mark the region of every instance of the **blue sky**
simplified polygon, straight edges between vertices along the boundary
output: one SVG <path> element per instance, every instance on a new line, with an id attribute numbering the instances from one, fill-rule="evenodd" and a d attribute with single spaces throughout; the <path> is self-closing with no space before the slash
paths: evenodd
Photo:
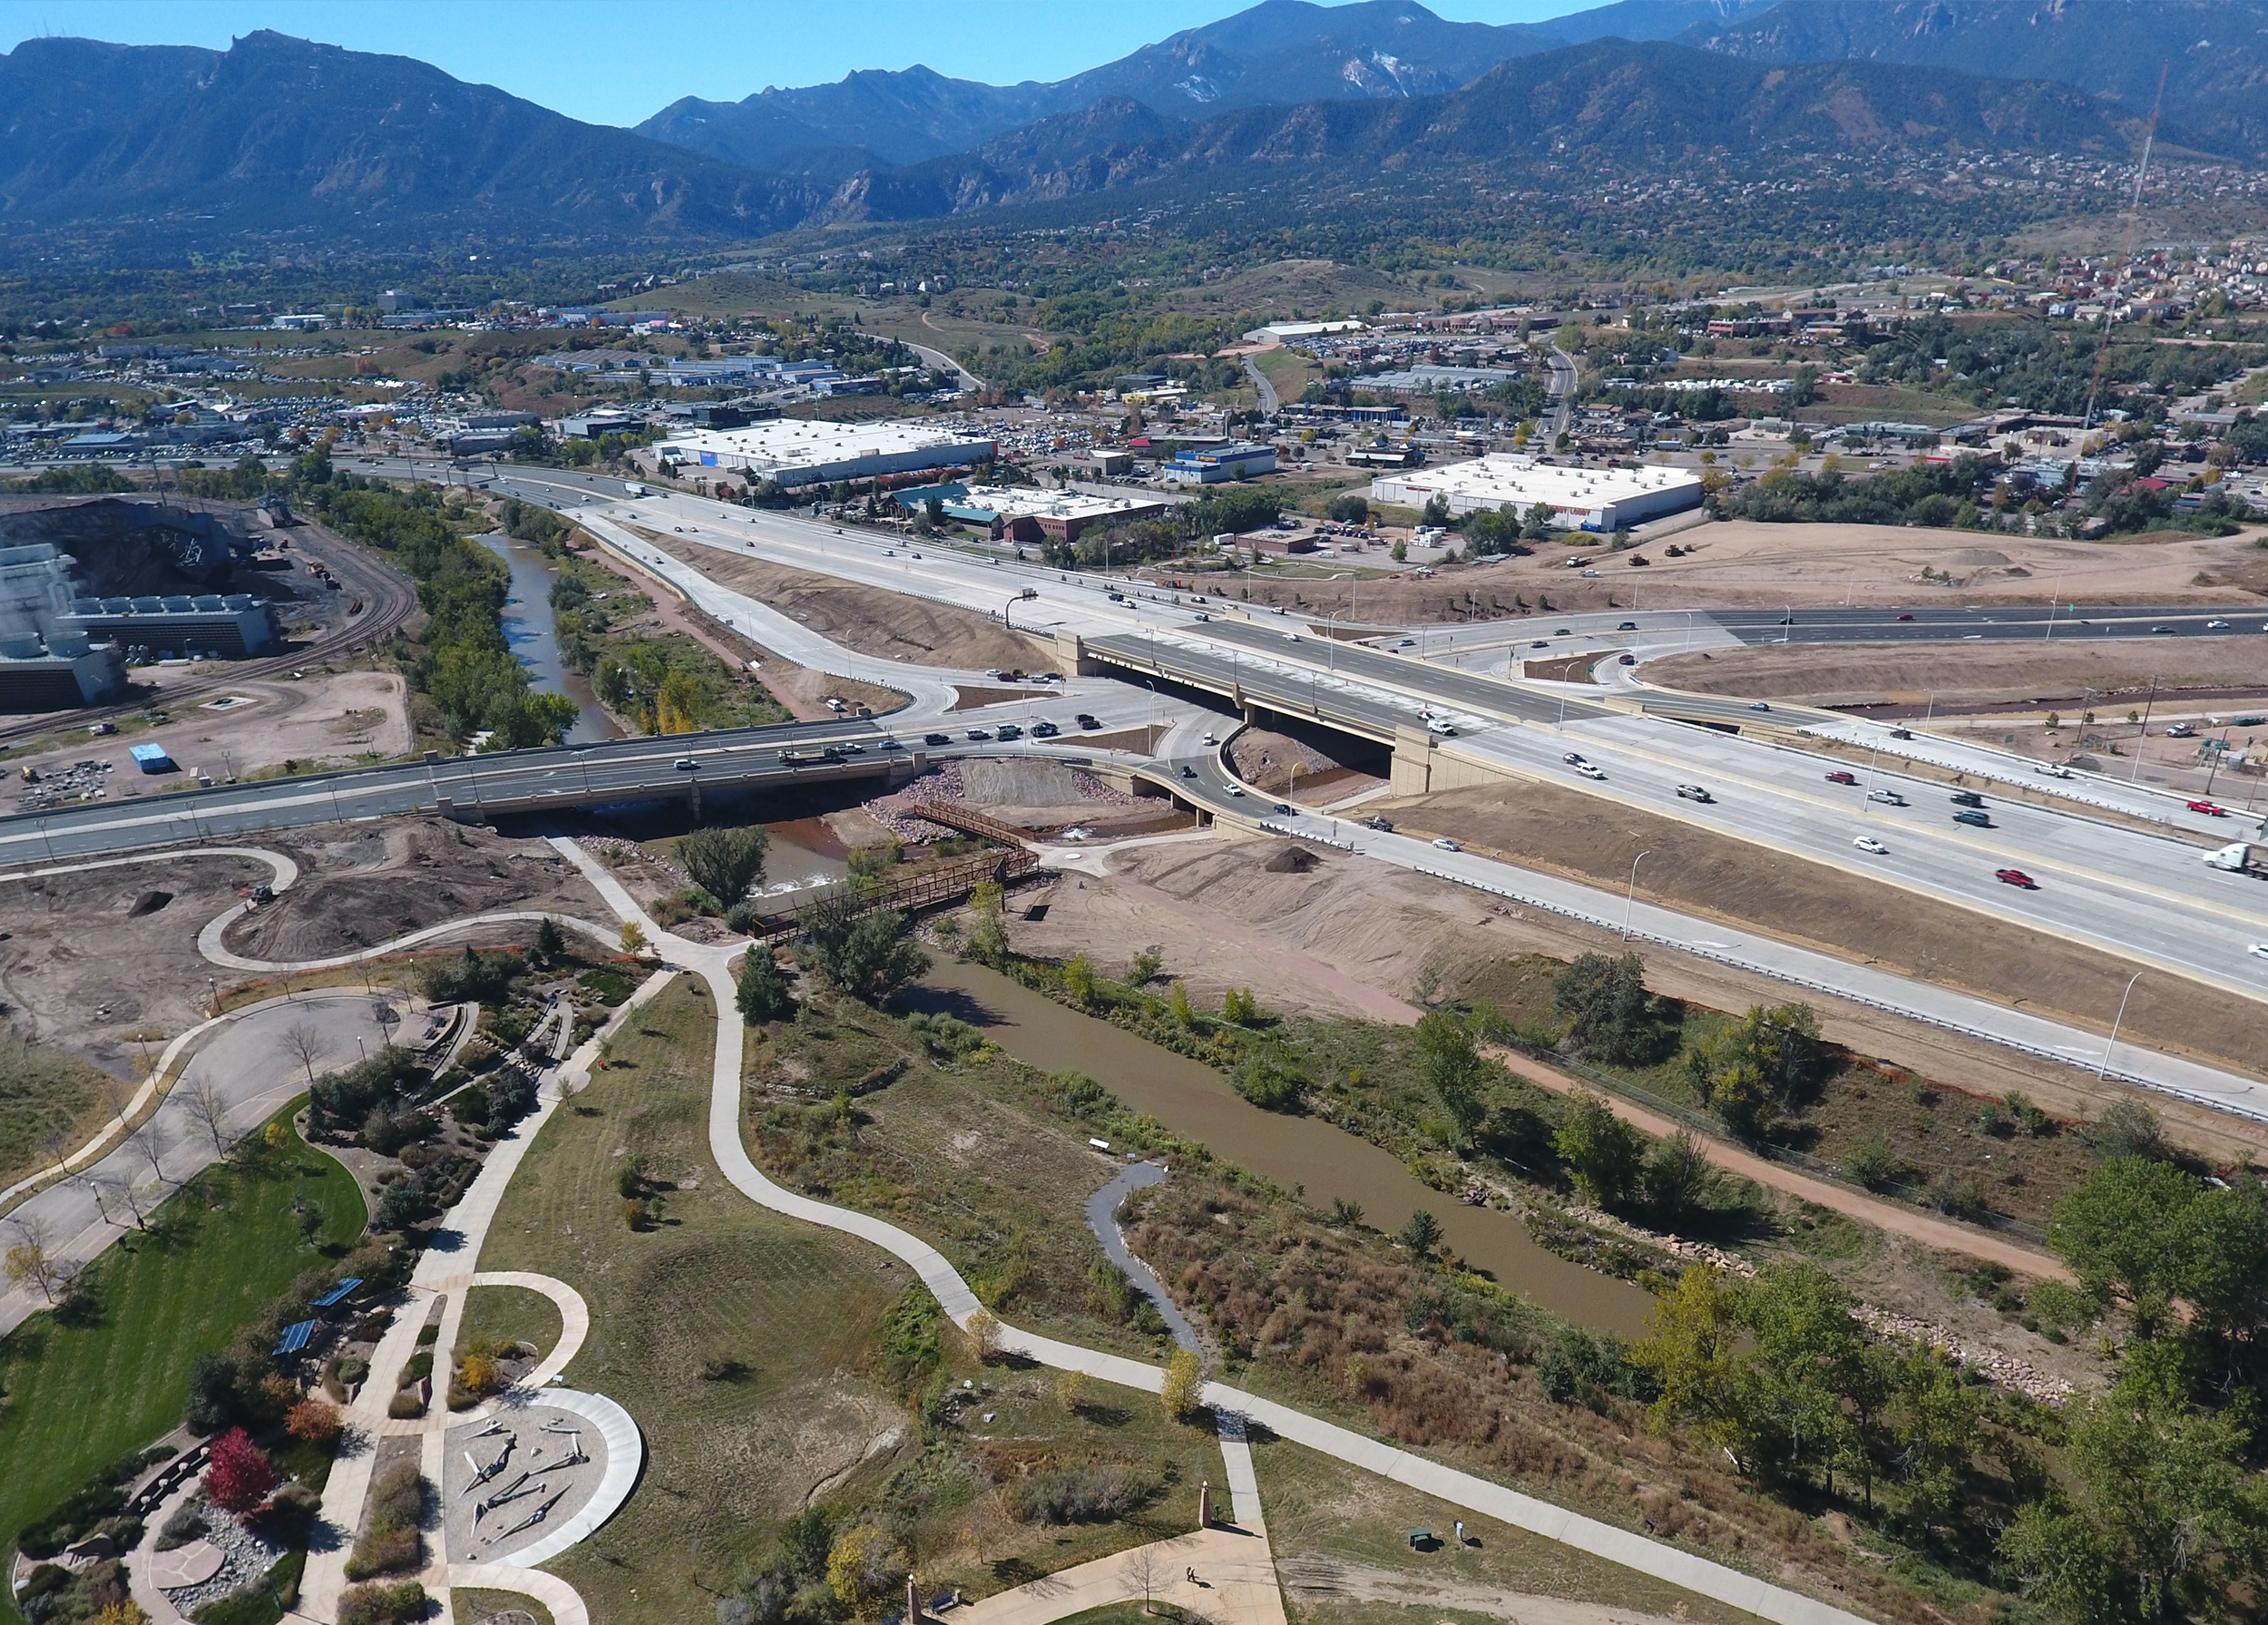
<path id="1" fill-rule="evenodd" d="M 1092 0 L 0 0 L 0 48 L 42 35 L 76 35 L 128 44 L 180 44 L 226 49 L 232 37 L 265 28 L 356 49 L 419 57 L 464 80 L 489 83 L 575 117 L 603 123 L 634 124 L 683 94 L 733 101 L 767 86 L 831 82 L 857 68 L 901 69 L 920 62 L 944 74 L 1001 83 L 1057 79 L 1117 58 L 1142 44 L 1245 9 L 1250 0 L 1159 0 L 1098 5 Z M 1602 0 L 1429 0 L 1429 7 L 1446 19 L 1498 23 L 1533 21 L 1589 7 Z"/>

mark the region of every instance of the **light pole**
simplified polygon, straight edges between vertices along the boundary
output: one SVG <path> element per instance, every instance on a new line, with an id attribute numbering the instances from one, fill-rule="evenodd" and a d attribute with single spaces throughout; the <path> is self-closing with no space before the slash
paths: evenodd
<path id="1" fill-rule="evenodd" d="M 2101 1063 L 2098 1067 L 2098 1081 L 2102 1081 L 2107 1071 L 2128 998 L 2142 972 L 2137 971 L 2130 979 L 2123 994 Z"/>
<path id="2" fill-rule="evenodd" d="M 1650 849 L 1638 854 L 1633 859 L 1626 898 L 1626 919 L 1622 933 L 1622 939 L 1626 944 L 1629 939 L 1634 911 L 1635 878 L 1637 868 L 1644 857 L 1650 855 Z"/>
<path id="3" fill-rule="evenodd" d="M 2136 739 L 2136 758 L 2130 775 L 2130 785 L 2138 783 L 2138 775 L 2143 755 L 2143 740 L 2146 739 L 2148 724 L 2155 702 L 2155 690 L 2158 679 L 2154 675 L 2151 680 L 2151 688 Z"/>

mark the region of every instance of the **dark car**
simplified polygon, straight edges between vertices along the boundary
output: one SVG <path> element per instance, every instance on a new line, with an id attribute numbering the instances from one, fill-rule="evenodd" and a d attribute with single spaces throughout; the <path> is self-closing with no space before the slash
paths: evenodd
<path id="1" fill-rule="evenodd" d="M 1194 779 L 1198 776 L 1193 766 L 1187 764 L 1183 764 L 1179 770 L 1181 777 L 1188 779 Z"/>
<path id="2" fill-rule="evenodd" d="M 938 746 L 951 743 L 950 736 L 943 733 L 931 732 L 924 735 L 924 744 L 931 746 Z"/>
<path id="3" fill-rule="evenodd" d="M 1101 725 L 1099 720 L 1090 713 L 1079 713 L 1075 719 L 1078 724 L 1082 729 L 1092 730 L 1100 729 Z"/>
<path id="4" fill-rule="evenodd" d="M 1972 791 L 1962 790 L 1953 792 L 1950 798 L 1954 805 L 1974 808 L 1981 808 L 1985 804 L 1981 796 Z"/>
<path id="5" fill-rule="evenodd" d="M 1374 830 L 1383 832 L 1392 832 L 1393 828 L 1393 823 L 1383 816 L 1375 815 L 1365 821 L 1366 827 Z"/>
<path id="6" fill-rule="evenodd" d="M 980 728 L 967 730 L 966 738 L 970 740 L 980 741 L 990 739 L 991 736 L 987 730 Z"/>
<path id="7" fill-rule="evenodd" d="M 1910 740 L 1914 737 L 1911 729 L 1901 728 L 1894 728 L 1889 731 L 1889 737 L 1894 739 Z"/>
<path id="8" fill-rule="evenodd" d="M 1627 666 L 1634 666 L 1636 662 L 1635 655 L 1626 651 L 1619 656 L 1618 663 Z"/>
<path id="9" fill-rule="evenodd" d="M 1618 624 L 1618 631 L 1631 631 L 1638 630 L 1637 622 L 1626 621 Z"/>
<path id="10" fill-rule="evenodd" d="M 1060 726 L 1051 721 L 1042 720 L 1034 724 L 1031 730 L 1033 738 L 1057 738 L 1061 733 Z"/>
<path id="11" fill-rule="evenodd" d="M 1824 776 L 1826 781 L 1845 786 L 1855 786 L 1858 782 L 1854 774 L 1846 770 L 1828 771 Z"/>
<path id="12" fill-rule="evenodd" d="M 1953 821 L 1976 827 L 1991 827 L 1991 822 L 1989 814 L 1980 810 L 1964 808 L 1951 814 Z"/>
<path id="13" fill-rule="evenodd" d="M 1023 729 L 1019 725 L 1011 723 L 1001 725 L 997 731 L 998 739 L 1004 741 L 1021 739 L 1023 735 Z"/>
<path id="14" fill-rule="evenodd" d="M 1276 814 L 1291 815 L 1294 809 L 1287 803 L 1278 802 L 1274 804 L 1273 809 Z"/>

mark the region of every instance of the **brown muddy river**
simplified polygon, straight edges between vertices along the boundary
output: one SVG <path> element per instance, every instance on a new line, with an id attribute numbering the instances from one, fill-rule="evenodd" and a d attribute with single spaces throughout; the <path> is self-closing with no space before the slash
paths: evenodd
<path id="1" fill-rule="evenodd" d="M 1448 1244 L 1461 1258 L 1556 1315 L 1592 1328 L 1635 1338 L 1645 1335 L 1654 1299 L 1640 1288 L 1568 1262 L 1542 1249 L 1513 1215 L 1464 1205 L 1424 1186 L 1393 1154 L 1324 1121 L 1265 1111 L 1242 1099 L 1217 1070 L 1058 1003 L 984 966 L 940 959 L 907 999 L 916 1008 L 947 1011 L 984 1028 L 989 1037 L 1020 1060 L 1049 1072 L 1080 1071 L 1106 1086 L 1123 1101 L 1226 1159 L 1287 1188 L 1303 1187 L 1306 1202 L 1322 1208 L 1341 1198 L 1361 1204 L 1367 1222 L 1392 1232 L 1416 1209 L 1427 1209 L 1441 1221 Z"/>

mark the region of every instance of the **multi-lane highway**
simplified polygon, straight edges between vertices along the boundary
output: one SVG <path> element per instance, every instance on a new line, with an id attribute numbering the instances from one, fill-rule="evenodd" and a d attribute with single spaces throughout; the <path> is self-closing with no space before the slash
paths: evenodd
<path id="1" fill-rule="evenodd" d="M 2247 611 L 2235 606 L 1957 605 L 1921 603 L 1910 608 L 1809 607 L 1773 609 L 1717 609 L 1707 612 L 1710 622 L 1745 644 L 1849 642 L 1890 643 L 1958 641 L 2054 641 L 2134 638 L 2252 635 L 2268 634 L 2268 620 L 2257 607 Z M 2263 659 L 2268 659 L 2268 643 L 2263 643 Z"/>

